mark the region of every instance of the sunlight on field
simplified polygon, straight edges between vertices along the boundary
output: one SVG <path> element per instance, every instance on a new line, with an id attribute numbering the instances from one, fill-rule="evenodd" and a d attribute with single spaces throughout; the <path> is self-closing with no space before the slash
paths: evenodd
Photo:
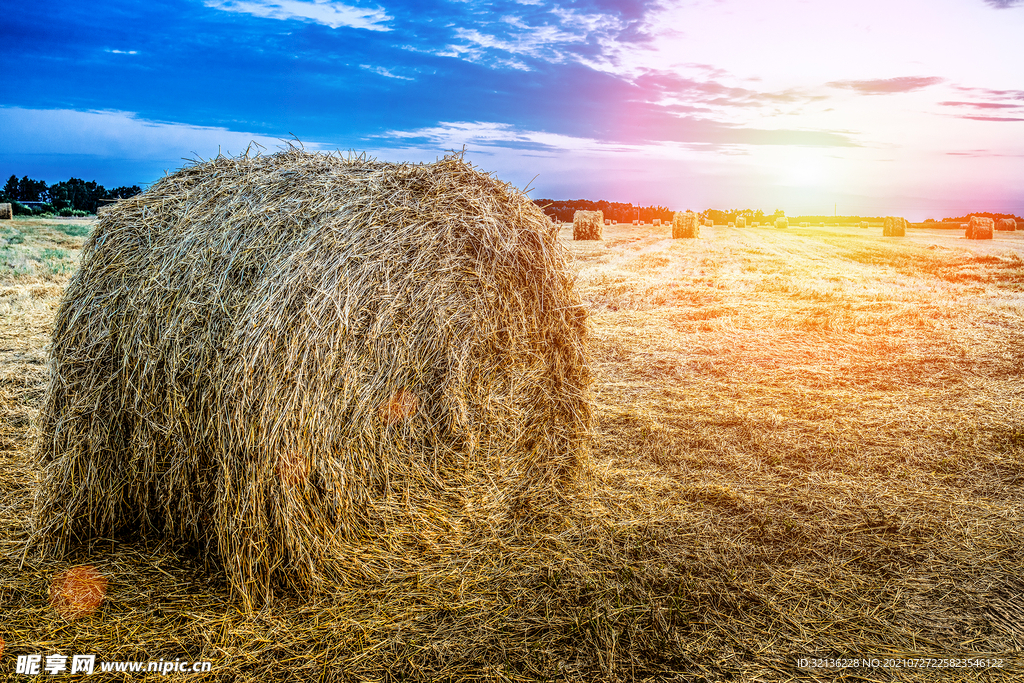
<path id="1" fill-rule="evenodd" d="M 591 491 L 575 501 L 574 526 L 524 544 L 513 538 L 480 566 L 435 579 L 430 574 L 339 594 L 326 604 L 302 605 L 286 600 L 265 614 L 247 618 L 227 607 L 224 584 L 204 573 L 201 562 L 171 548 L 105 544 L 76 558 L 108 576 L 107 602 L 76 631 L 61 631 L 61 616 L 46 606 L 47 589 L 60 567 L 30 560 L 19 569 L 31 493 L 31 423 L 42 393 L 46 340 L 67 272 L 8 268 L 0 274 L 2 449 L 1 559 L 7 642 L 44 642 L 74 652 L 101 650 L 112 660 L 140 643 L 195 660 L 214 660 L 214 673 L 243 672 L 247 680 L 281 678 L 285 661 L 304 661 L 357 677 L 385 669 L 413 679 L 478 676 L 480 680 L 662 680 L 677 674 L 696 680 L 784 680 L 805 675 L 795 664 L 800 656 L 1000 657 L 1004 668 L 960 669 L 957 680 L 1011 680 L 1022 673 L 1024 593 L 1024 233 L 1009 233 L 989 242 L 968 242 L 952 231 L 912 230 L 906 238 L 883 239 L 878 228 L 702 228 L 700 240 L 671 240 L 671 226 L 606 226 L 603 241 L 572 241 L 569 224 L 560 233 L 573 254 L 579 290 L 590 311 L 597 414 Z M 24 249 L 66 248 L 72 261 L 84 237 L 16 220 Z M 923 680 L 920 671 L 893 671 L 876 680 Z"/>

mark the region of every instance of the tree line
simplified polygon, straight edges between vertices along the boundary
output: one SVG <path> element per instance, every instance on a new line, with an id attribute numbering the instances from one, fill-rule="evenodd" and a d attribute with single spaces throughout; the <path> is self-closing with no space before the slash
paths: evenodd
<path id="1" fill-rule="evenodd" d="M 662 206 L 635 206 L 630 203 L 622 203 L 603 201 L 593 201 L 580 199 L 571 200 L 537 199 L 533 201 L 549 216 L 556 219 L 560 222 L 572 222 L 575 211 L 579 210 L 592 211 L 602 211 L 605 218 L 614 220 L 620 223 L 630 223 L 634 220 L 641 220 L 650 223 L 653 219 L 658 218 L 664 221 L 671 221 L 674 211 Z"/>
<path id="2" fill-rule="evenodd" d="M 130 197 L 142 193 L 140 186 L 120 186 L 109 190 L 94 181 L 86 181 L 73 177 L 68 180 L 49 185 L 44 181 L 32 179 L 24 176 L 19 180 L 16 175 L 11 175 L 0 192 L 0 203 L 11 203 L 15 214 L 20 215 L 35 215 L 47 213 L 60 215 L 95 214 L 102 200 L 111 200 Z"/>

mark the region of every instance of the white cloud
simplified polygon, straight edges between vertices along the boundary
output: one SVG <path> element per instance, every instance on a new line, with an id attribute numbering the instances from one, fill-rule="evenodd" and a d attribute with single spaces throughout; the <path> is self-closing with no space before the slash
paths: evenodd
<path id="1" fill-rule="evenodd" d="M 414 80 L 413 78 L 397 74 L 386 68 L 381 66 L 376 66 L 364 64 L 360 64 L 359 67 L 385 77 L 390 78 L 404 80 Z"/>
<path id="2" fill-rule="evenodd" d="M 385 13 L 382 8 L 361 8 L 330 0 L 206 0 L 206 6 L 217 9 L 254 15 L 259 17 L 282 20 L 297 19 L 321 24 L 332 28 L 347 27 L 378 31 L 391 31 L 385 24 L 393 18 Z"/>
<path id="3" fill-rule="evenodd" d="M 109 53 L 116 54 L 122 54 L 135 55 L 139 53 L 135 50 L 129 50 L 109 49 L 104 50 Z"/>
<path id="4" fill-rule="evenodd" d="M 219 153 L 240 154 L 253 142 L 273 151 L 284 144 L 282 140 L 264 135 L 229 130 L 225 128 L 146 120 L 131 112 L 117 111 L 82 111 L 63 109 L 28 109 L 16 107 L 0 107 L 0 147 L 6 155 L 83 155 L 131 160 L 156 160 L 177 166 L 183 165 L 182 159 L 198 155 L 203 158 L 213 158 Z M 307 149 L 319 149 L 318 144 L 303 142 Z"/>

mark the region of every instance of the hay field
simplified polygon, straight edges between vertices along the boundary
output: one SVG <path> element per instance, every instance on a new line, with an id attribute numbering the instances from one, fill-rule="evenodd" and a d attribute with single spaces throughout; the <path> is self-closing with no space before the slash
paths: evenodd
<path id="1" fill-rule="evenodd" d="M 578 286 L 591 311 L 597 421 L 592 489 L 577 500 L 564 527 L 511 531 L 506 542 L 396 572 L 311 604 L 285 598 L 266 611 L 246 615 L 228 601 L 225 581 L 180 548 L 108 542 L 82 549 L 74 563 L 94 565 L 108 580 L 106 601 L 96 613 L 68 622 L 46 602 L 50 581 L 69 565 L 21 558 L 34 474 L 28 464 L 33 418 L 43 392 L 45 348 L 55 308 L 83 238 L 57 224 L 16 220 L 0 234 L 0 545 L 1 678 L 11 676 L 16 654 L 95 653 L 98 660 L 210 659 L 211 673 L 181 675 L 188 681 L 389 681 L 408 680 L 567 681 L 1020 680 L 1024 666 L 1024 233 L 1000 233 L 993 241 L 969 241 L 952 231 L 911 229 L 903 239 L 850 228 L 703 228 L 697 240 L 671 240 L 671 226 L 606 226 L 603 242 L 573 242 L 571 223 L 560 234 L 577 259 Z M 854 658 L 993 658 L 1002 667 L 825 669 L 800 666 L 801 658 Z"/>

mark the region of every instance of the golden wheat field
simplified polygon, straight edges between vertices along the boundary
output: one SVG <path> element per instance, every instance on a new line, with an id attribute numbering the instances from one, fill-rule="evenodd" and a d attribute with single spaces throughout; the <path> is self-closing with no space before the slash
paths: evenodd
<path id="1" fill-rule="evenodd" d="M 905 238 L 881 238 L 881 228 L 701 228 L 701 238 L 671 240 L 671 226 L 605 226 L 603 241 L 573 241 L 571 224 L 559 233 L 574 256 L 578 289 L 589 308 L 596 415 L 591 477 L 561 526 L 519 534 L 486 549 L 476 548 L 311 601 L 281 596 L 270 609 L 245 614 L 229 597 L 225 581 L 201 559 L 171 545 L 103 540 L 61 563 L 24 553 L 35 475 L 30 459 L 34 420 L 46 379 L 46 347 L 55 310 L 91 223 L 87 221 L 14 220 L 0 226 L 0 639 L 0 679 L 29 680 L 13 672 L 18 654 L 95 654 L 98 660 L 209 660 L 210 672 L 172 675 L 186 681 L 949 681 L 1012 681 L 1024 676 L 1024 233 L 1000 233 L 991 241 L 966 241 L 960 231 L 911 229 Z M 56 576 L 74 565 L 91 565 L 105 578 L 104 599 L 97 610 L 71 616 L 54 607 L 50 588 Z M 158 674 L 121 674 L 108 680 L 158 680 Z"/>

